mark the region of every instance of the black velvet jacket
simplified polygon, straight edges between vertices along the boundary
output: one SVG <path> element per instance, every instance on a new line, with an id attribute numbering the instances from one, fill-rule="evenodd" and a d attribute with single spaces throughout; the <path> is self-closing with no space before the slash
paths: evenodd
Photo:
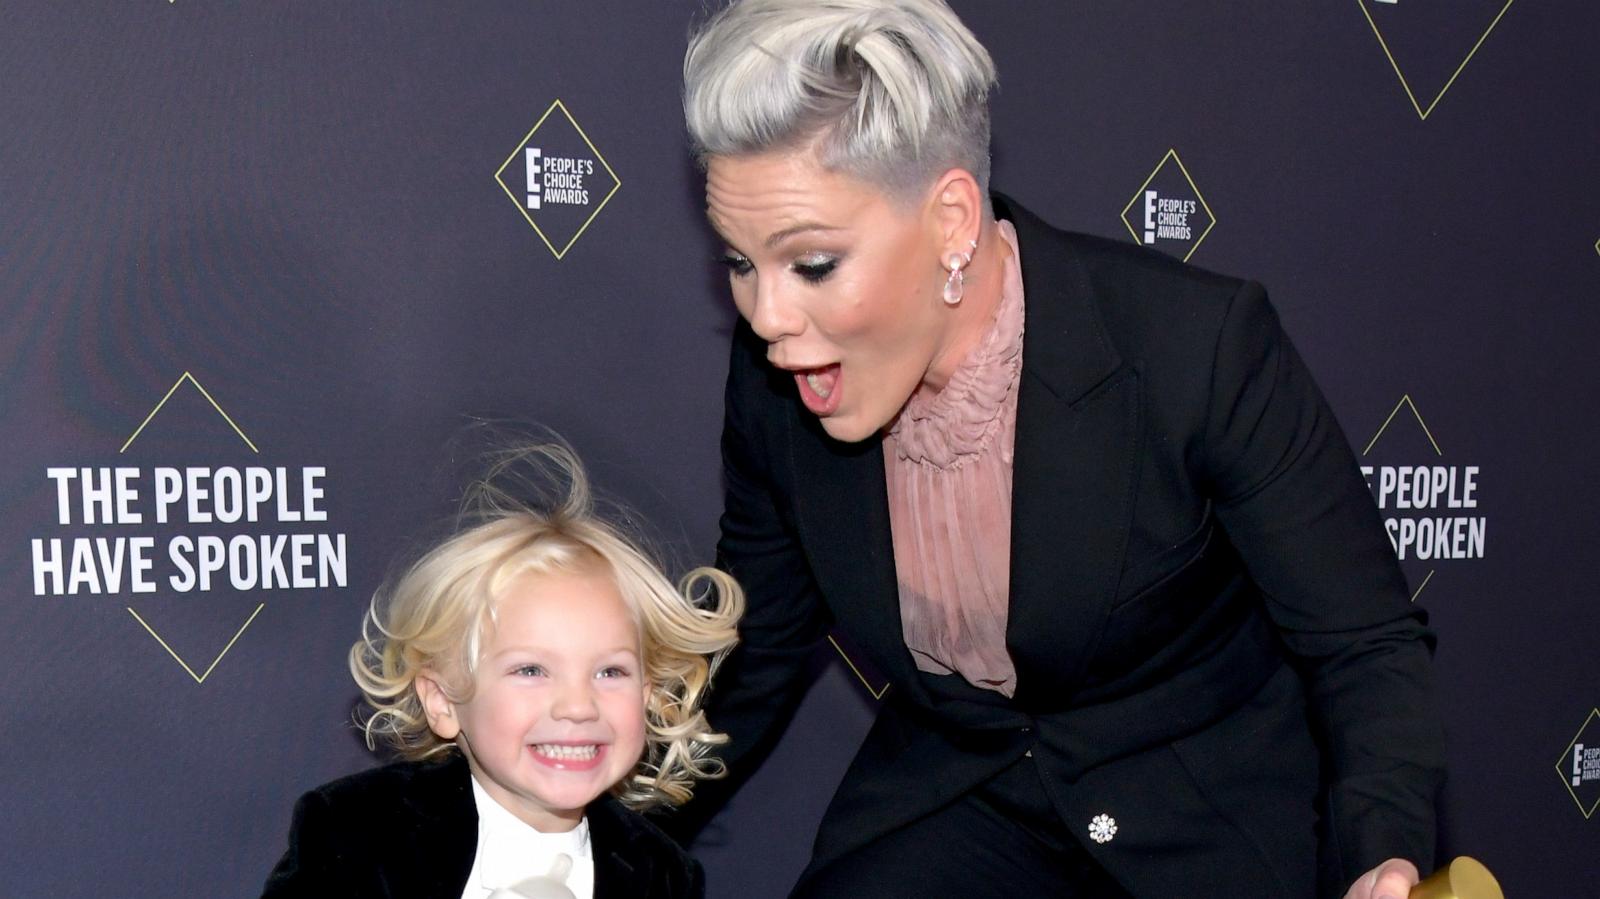
<path id="1" fill-rule="evenodd" d="M 457 899 L 465 887 L 476 853 L 477 816 L 467 763 L 454 753 L 439 762 L 401 762 L 336 780 L 302 796 L 295 807 L 288 849 L 268 878 L 263 897 L 381 897 L 393 899 Z M 703 869 L 654 826 L 607 795 L 587 807 L 595 865 L 595 899 L 674 899 L 704 896 Z"/>

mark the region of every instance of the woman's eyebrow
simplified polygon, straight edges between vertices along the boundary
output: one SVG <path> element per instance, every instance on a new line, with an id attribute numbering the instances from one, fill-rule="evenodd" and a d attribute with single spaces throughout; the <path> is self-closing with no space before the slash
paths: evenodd
<path id="1" fill-rule="evenodd" d="M 775 232 L 768 236 L 764 242 L 764 246 L 769 249 L 773 248 L 785 240 L 802 233 L 815 232 L 834 232 L 846 230 L 844 228 L 813 222 L 802 222 Z"/>

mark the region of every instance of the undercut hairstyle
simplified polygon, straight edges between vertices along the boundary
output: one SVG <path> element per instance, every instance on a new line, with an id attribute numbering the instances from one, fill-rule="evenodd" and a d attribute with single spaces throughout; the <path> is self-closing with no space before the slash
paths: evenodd
<path id="1" fill-rule="evenodd" d="M 697 159 L 703 167 L 711 157 L 794 150 L 813 144 L 823 168 L 850 174 L 905 202 L 915 199 L 943 172 L 955 166 L 971 172 L 987 198 L 990 163 L 989 91 L 997 82 L 991 56 L 943 0 L 736 0 L 711 17 L 690 40 L 684 63 L 684 106 L 686 123 Z"/>
<path id="2" fill-rule="evenodd" d="M 736 626 L 745 605 L 742 591 L 730 576 L 713 568 L 694 568 L 675 586 L 636 540 L 598 514 L 581 464 L 568 448 L 554 443 L 502 453 L 482 479 L 469 488 L 461 519 L 452 535 L 417 559 L 391 587 L 377 591 L 363 620 L 361 639 L 349 651 L 349 669 L 371 709 L 362 722 L 369 749 L 383 742 L 403 758 L 418 760 L 453 750 L 456 741 L 440 739 L 430 728 L 415 684 L 420 673 L 437 678 L 451 702 L 469 701 L 485 637 L 496 624 L 496 605 L 510 584 L 524 574 L 602 574 L 613 580 L 640 633 L 642 676 L 647 683 L 645 752 L 633 772 L 612 790 L 619 800 L 637 810 L 687 801 L 695 781 L 724 775 L 723 764 L 709 754 L 728 737 L 711 729 L 700 706 L 712 674 L 737 641 Z M 525 499 L 529 493 L 543 494 L 538 502 Z"/>

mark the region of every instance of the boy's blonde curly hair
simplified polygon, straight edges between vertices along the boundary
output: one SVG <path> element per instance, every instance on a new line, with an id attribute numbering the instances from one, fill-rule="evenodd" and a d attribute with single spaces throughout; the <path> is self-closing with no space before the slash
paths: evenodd
<path id="1" fill-rule="evenodd" d="M 382 740 L 407 759 L 425 759 L 455 747 L 431 731 L 415 683 L 420 672 L 440 678 L 452 702 L 469 700 L 485 632 L 495 625 L 495 606 L 506 585 L 523 573 L 602 571 L 611 576 L 640 629 L 643 674 L 648 684 L 646 746 L 642 760 L 612 792 L 634 810 L 688 800 L 694 781 L 723 775 L 723 765 L 709 753 L 728 738 L 712 730 L 699 707 L 713 672 L 737 641 L 736 626 L 744 607 L 743 593 L 731 577 L 713 568 L 696 568 L 676 588 L 642 549 L 597 514 L 581 464 L 565 445 L 546 444 L 503 453 L 472 488 L 458 531 L 412 564 L 391 588 L 377 592 L 363 621 L 362 638 L 351 647 L 348 666 L 372 710 L 363 723 L 369 749 Z M 513 498 L 526 492 L 544 501 Z"/>

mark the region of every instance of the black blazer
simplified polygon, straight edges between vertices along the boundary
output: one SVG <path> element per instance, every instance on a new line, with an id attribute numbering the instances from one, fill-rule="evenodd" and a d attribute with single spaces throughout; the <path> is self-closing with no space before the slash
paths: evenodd
<path id="1" fill-rule="evenodd" d="M 394 899 L 460 899 L 476 855 L 477 816 L 466 759 L 453 752 L 443 761 L 395 763 L 337 780 L 303 795 L 296 804 L 287 851 L 267 879 L 263 897 L 380 897 Z M 595 866 L 595 899 L 704 897 L 702 867 L 644 818 L 605 795 L 588 806 L 588 813 Z"/>
<path id="2" fill-rule="evenodd" d="M 830 626 L 839 625 L 891 684 L 880 714 L 826 813 L 808 873 L 964 793 L 1032 750 L 1059 815 L 1100 863 L 1136 895 L 1310 896 L 1340 894 L 1356 876 L 1390 855 L 1431 864 L 1434 838 L 1433 800 L 1442 778 L 1441 731 L 1430 711 L 1432 638 L 1408 592 L 1351 449 L 1258 285 L 1211 274 L 1133 246 L 1058 231 L 999 195 L 995 212 L 1017 228 L 1026 292 L 1024 352 L 1016 431 L 1008 647 L 1019 678 L 1014 700 L 917 670 L 902 637 L 880 440 L 848 445 L 831 440 L 797 401 L 792 380 L 765 363 L 765 345 L 741 324 L 733 344 L 723 441 L 726 493 L 719 557 L 750 594 L 742 644 L 718 678 L 707 715 L 731 735 L 730 766 L 771 742 L 796 705 L 808 656 Z M 1088 823 L 1099 813 L 1114 816 L 1120 829 L 1104 844 L 1086 840 Z"/>

